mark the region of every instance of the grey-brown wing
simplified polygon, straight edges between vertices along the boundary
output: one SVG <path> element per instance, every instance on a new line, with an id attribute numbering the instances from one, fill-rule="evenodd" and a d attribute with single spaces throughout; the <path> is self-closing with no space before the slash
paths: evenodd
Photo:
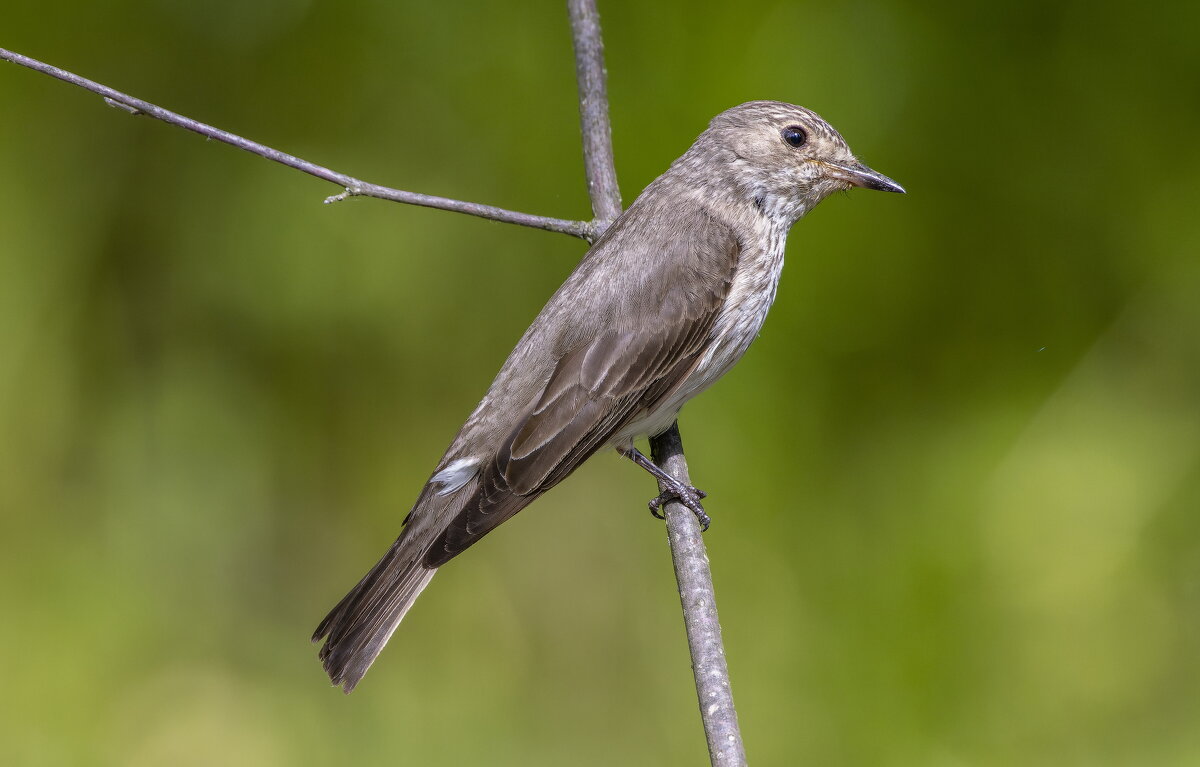
<path id="1" fill-rule="evenodd" d="M 736 259 L 736 240 L 728 242 L 728 274 L 701 285 L 693 283 L 657 295 L 657 312 L 647 312 L 641 326 L 608 330 L 568 351 L 560 360 L 532 410 L 508 436 L 492 460 L 480 468 L 479 480 L 473 495 L 426 554 L 425 565 L 433 567 L 442 565 L 557 484 L 628 424 L 672 393 L 686 378 L 706 349 L 712 328 L 728 292 Z"/>

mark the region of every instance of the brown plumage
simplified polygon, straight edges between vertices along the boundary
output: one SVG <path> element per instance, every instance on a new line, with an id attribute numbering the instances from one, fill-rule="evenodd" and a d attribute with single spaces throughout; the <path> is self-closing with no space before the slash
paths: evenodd
<path id="1" fill-rule="evenodd" d="M 750 102 L 722 113 L 670 169 L 654 181 L 591 249 L 530 326 L 439 463 L 406 520 L 406 527 L 388 552 L 319 625 L 312 640 L 326 639 L 319 655 L 332 680 L 349 692 L 357 684 L 435 571 L 562 480 L 599 449 L 609 445 L 627 450 L 635 437 L 657 434 L 670 425 L 682 404 L 716 380 L 739 359 L 758 332 L 776 290 L 786 233 L 794 222 L 830 192 L 856 186 L 902 192 L 895 183 L 857 163 L 839 134 L 810 110 L 777 102 Z"/>

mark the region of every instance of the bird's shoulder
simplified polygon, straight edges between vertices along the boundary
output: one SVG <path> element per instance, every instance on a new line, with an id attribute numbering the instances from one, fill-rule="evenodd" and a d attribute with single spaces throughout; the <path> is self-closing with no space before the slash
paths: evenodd
<path id="1" fill-rule="evenodd" d="M 737 256 L 739 239 L 734 226 L 721 218 L 702 198 L 675 194 L 640 199 L 622 215 L 587 254 L 581 267 L 591 263 L 599 265 L 615 262 L 628 270 L 620 273 L 641 279 L 643 285 L 651 284 L 649 278 L 660 275 L 678 278 L 684 276 L 720 278 Z M 679 279 L 664 281 L 667 287 L 680 287 Z"/>
<path id="2" fill-rule="evenodd" d="M 588 337 L 613 329 L 636 331 L 679 314 L 698 316 L 718 309 L 728 292 L 742 248 L 735 228 L 698 203 L 687 200 L 654 199 L 643 202 L 640 198 L 597 242 L 547 306 L 547 320 L 568 315 L 577 319 L 574 323 L 553 322 L 563 333 L 556 346 L 559 353 L 564 353 Z"/>
<path id="3" fill-rule="evenodd" d="M 467 443 L 497 444 L 519 420 L 526 416 L 554 377 L 562 384 L 574 378 L 568 362 L 580 362 L 579 376 L 586 376 L 583 359 L 592 364 L 622 355 L 651 354 L 656 349 L 664 352 L 680 344 L 702 342 L 709 326 L 728 296 L 741 247 L 733 228 L 697 205 L 674 205 L 643 195 L 611 226 L 542 309 L 502 367 L 485 396 L 445 455 L 442 463 L 463 456 Z"/>

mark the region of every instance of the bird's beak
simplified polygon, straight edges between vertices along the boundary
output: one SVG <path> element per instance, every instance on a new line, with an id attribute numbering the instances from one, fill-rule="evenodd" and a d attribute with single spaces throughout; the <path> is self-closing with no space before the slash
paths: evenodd
<path id="1" fill-rule="evenodd" d="M 857 187 L 881 191 L 905 194 L 904 188 L 891 179 L 858 162 L 844 163 L 846 164 L 821 161 L 829 176 L 845 182 Z"/>

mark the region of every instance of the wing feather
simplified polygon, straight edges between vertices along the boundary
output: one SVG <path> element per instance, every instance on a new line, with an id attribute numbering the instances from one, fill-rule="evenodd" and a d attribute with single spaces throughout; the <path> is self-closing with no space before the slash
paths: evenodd
<path id="1" fill-rule="evenodd" d="M 527 414 L 508 435 L 493 458 L 481 466 L 475 492 L 426 554 L 424 564 L 432 568 L 445 563 L 558 483 L 641 414 L 652 409 L 681 385 L 707 349 L 712 329 L 727 296 L 737 262 L 738 242 L 726 229 L 715 246 L 721 249 L 727 272 L 706 280 L 688 279 L 692 274 L 681 274 L 650 298 L 656 311 L 646 312 L 641 323 L 623 322 L 573 346 L 563 355 Z"/>

